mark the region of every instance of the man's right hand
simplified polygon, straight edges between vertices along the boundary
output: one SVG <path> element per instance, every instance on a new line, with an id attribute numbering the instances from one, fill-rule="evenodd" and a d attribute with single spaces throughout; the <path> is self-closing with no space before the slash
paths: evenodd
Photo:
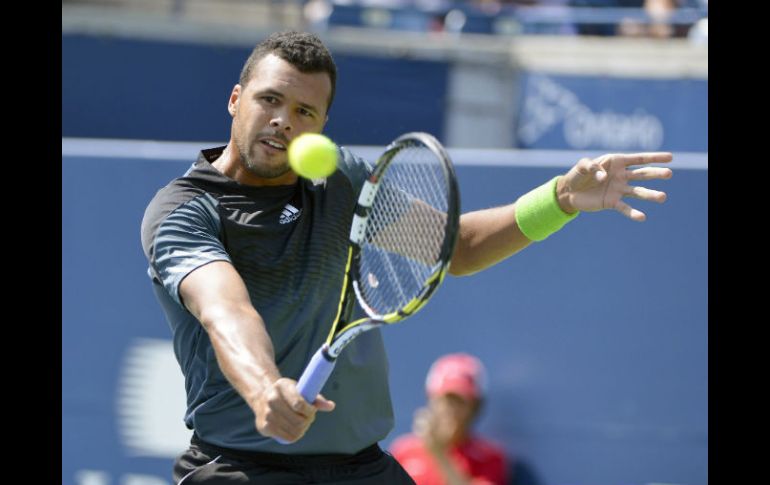
<path id="1" fill-rule="evenodd" d="M 281 377 L 275 362 L 272 341 L 262 318 L 252 304 L 244 282 L 231 263 L 224 261 L 214 261 L 191 272 L 180 284 L 180 295 L 189 311 L 198 319 L 208 334 L 220 368 L 227 379 L 249 405 L 256 417 L 256 429 L 265 436 L 274 437 L 291 443 L 302 437 L 313 421 L 317 410 L 332 411 L 336 405 L 319 395 L 312 405 L 304 400 L 296 388 L 296 381 Z"/>
<path id="2" fill-rule="evenodd" d="M 319 394 L 313 404 L 308 403 L 301 395 L 297 389 L 295 380 L 287 378 L 279 378 L 253 401 L 252 406 L 256 416 L 256 428 L 262 435 L 277 438 L 290 443 L 299 440 L 305 433 L 314 420 L 317 411 L 329 412 L 335 408 L 335 403 L 325 398 Z"/>

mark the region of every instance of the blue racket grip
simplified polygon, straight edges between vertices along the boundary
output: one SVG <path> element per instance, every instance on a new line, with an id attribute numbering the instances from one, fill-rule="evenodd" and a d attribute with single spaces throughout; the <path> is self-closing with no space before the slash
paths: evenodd
<path id="1" fill-rule="evenodd" d="M 336 360 L 328 356 L 327 351 L 328 346 L 324 345 L 316 352 L 304 371 L 297 384 L 297 388 L 302 396 L 308 403 L 312 404 L 328 379 L 336 364 Z"/>
<path id="2" fill-rule="evenodd" d="M 298 381 L 297 388 L 302 396 L 308 403 L 312 404 L 328 379 L 336 364 L 336 360 L 328 356 L 327 351 L 327 345 L 324 345 L 315 353 Z M 274 439 L 281 444 L 288 444 L 290 443 L 279 438 Z"/>

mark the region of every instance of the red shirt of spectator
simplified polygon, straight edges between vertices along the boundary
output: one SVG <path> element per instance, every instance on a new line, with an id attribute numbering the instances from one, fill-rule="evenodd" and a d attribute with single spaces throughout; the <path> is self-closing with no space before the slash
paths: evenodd
<path id="1" fill-rule="evenodd" d="M 504 451 L 501 447 L 494 443 L 477 436 L 473 436 L 468 439 L 449 449 L 448 454 L 453 463 L 465 476 L 470 477 L 470 483 L 474 485 L 503 485 L 508 483 L 509 464 Z M 444 476 L 434 458 L 424 445 L 422 439 L 413 434 L 409 434 L 395 440 L 390 449 L 392 454 L 415 481 L 417 485 L 447 485 Z"/>

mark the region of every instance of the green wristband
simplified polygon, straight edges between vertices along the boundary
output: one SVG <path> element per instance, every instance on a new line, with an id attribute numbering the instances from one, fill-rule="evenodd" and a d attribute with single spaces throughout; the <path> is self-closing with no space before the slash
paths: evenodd
<path id="1" fill-rule="evenodd" d="M 541 241 L 560 229 L 568 222 L 577 217 L 579 211 L 572 214 L 565 213 L 558 204 L 556 196 L 556 185 L 559 175 L 522 196 L 517 200 L 515 208 L 515 216 L 518 227 L 527 238 L 533 241 Z"/>

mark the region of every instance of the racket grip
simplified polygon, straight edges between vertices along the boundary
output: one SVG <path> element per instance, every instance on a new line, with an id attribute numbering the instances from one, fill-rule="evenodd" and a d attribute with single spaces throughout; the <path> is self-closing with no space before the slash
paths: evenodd
<path id="1" fill-rule="evenodd" d="M 328 379 L 336 364 L 336 360 L 328 355 L 328 345 L 323 345 L 314 355 L 304 371 L 297 384 L 297 388 L 302 396 L 307 402 L 312 404 Z"/>
<path id="2" fill-rule="evenodd" d="M 325 344 L 315 353 L 305 369 L 297 384 L 297 388 L 304 399 L 308 402 L 312 404 L 329 377 L 336 364 L 336 359 L 329 357 L 327 351 L 329 347 Z M 279 438 L 274 438 L 277 442 L 284 445 L 290 443 Z"/>

